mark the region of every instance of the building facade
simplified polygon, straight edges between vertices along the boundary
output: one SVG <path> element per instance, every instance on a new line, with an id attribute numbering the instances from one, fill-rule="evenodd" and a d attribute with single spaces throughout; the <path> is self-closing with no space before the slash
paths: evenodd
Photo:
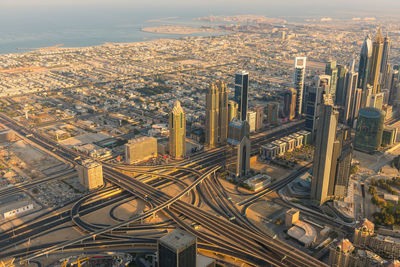
<path id="1" fill-rule="evenodd" d="M 225 144 L 227 139 L 228 121 L 228 93 L 225 82 L 219 81 L 216 83 L 211 83 L 207 91 L 206 96 L 206 144 L 211 147 Z"/>
<path id="2" fill-rule="evenodd" d="M 382 34 L 382 30 L 383 29 L 379 28 L 372 46 L 372 52 L 370 69 L 368 75 L 369 75 L 368 82 L 372 87 L 373 88 L 372 93 L 375 94 L 380 91 L 380 84 L 379 82 L 381 66 L 384 41 Z"/>
<path id="3" fill-rule="evenodd" d="M 306 57 L 296 57 L 294 63 L 294 71 L 293 82 L 293 86 L 296 91 L 296 117 L 301 117 L 302 111 L 303 96 L 304 86 L 304 81 L 306 66 Z"/>
<path id="4" fill-rule="evenodd" d="M 129 142 L 125 144 L 125 159 L 127 164 L 134 164 L 143 161 L 145 161 L 154 157 L 157 157 L 157 139 L 153 137 L 139 137 L 141 138 L 137 138 L 127 141 Z"/>
<path id="5" fill-rule="evenodd" d="M 186 119 L 185 114 L 183 110 L 179 101 L 176 101 L 172 110 L 169 117 L 169 153 L 172 158 L 179 159 L 183 158 L 186 154 Z"/>
<path id="6" fill-rule="evenodd" d="M 325 74 L 329 76 L 330 76 L 330 87 L 327 93 L 331 94 L 332 98 L 335 99 L 336 97 L 337 82 L 338 78 L 338 73 L 337 62 L 332 60 L 332 61 L 327 62 L 325 70 Z"/>
<path id="7" fill-rule="evenodd" d="M 381 146 L 384 124 L 385 113 L 382 111 L 375 108 L 368 107 L 366 108 L 360 109 L 358 118 L 357 123 L 355 136 L 354 143 L 354 149 L 364 152 L 371 153 L 378 150 Z"/>
<path id="8" fill-rule="evenodd" d="M 227 156 L 226 163 L 227 169 L 229 174 L 234 177 L 237 178 L 247 175 L 250 169 L 250 151 L 251 147 L 249 135 L 250 131 L 249 125 L 247 121 L 241 121 L 237 119 L 233 119 L 229 124 L 228 139 L 228 144 L 230 145 L 231 149 Z M 235 159 L 235 161 L 231 162 L 230 159 Z"/>
<path id="9" fill-rule="evenodd" d="M 290 120 L 294 119 L 296 114 L 296 106 L 297 92 L 295 89 L 291 88 L 284 92 L 284 115 Z"/>
<path id="10" fill-rule="evenodd" d="M 78 166 L 78 173 L 79 181 L 86 189 L 90 190 L 98 188 L 102 186 L 103 186 L 103 176 L 102 165 L 99 163 L 91 160 L 87 160 L 82 162 L 82 164 Z"/>
<path id="11" fill-rule="evenodd" d="M 241 120 L 246 120 L 247 113 L 248 107 L 248 100 L 249 78 L 249 73 L 246 71 L 241 71 L 241 72 L 235 74 L 235 91 L 234 100 L 237 102 L 238 106 L 238 118 Z"/>

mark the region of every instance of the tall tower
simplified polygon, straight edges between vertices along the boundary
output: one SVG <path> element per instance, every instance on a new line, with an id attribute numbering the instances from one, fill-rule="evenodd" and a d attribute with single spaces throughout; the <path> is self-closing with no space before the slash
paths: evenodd
<path id="1" fill-rule="evenodd" d="M 232 122 L 232 119 L 237 118 L 238 109 L 238 105 L 235 101 L 231 100 L 229 100 L 228 103 L 228 125 L 231 120 Z"/>
<path id="2" fill-rule="evenodd" d="M 389 61 L 389 57 L 391 45 L 391 42 L 389 37 L 388 34 L 387 34 L 384 40 L 384 42 L 382 54 L 381 69 L 380 68 L 381 78 L 381 88 L 385 88 L 388 89 L 387 84 L 388 86 L 389 70 L 389 66 L 390 68 Z"/>
<path id="3" fill-rule="evenodd" d="M 371 66 L 370 67 L 368 82 L 373 88 L 372 93 L 374 94 L 380 91 L 379 81 L 381 66 L 382 56 L 384 41 L 382 34 L 382 30 L 383 29 L 379 28 L 374 40 L 372 48 Z"/>
<path id="4" fill-rule="evenodd" d="M 312 132 L 312 137 L 315 141 L 315 139 L 317 128 L 317 122 L 319 118 L 320 113 L 319 111 L 322 100 L 323 93 L 330 90 L 330 75 L 321 75 L 315 78 L 314 83 L 309 89 L 307 100 L 306 110 L 305 127 L 306 130 Z"/>
<path id="5" fill-rule="evenodd" d="M 235 74 L 235 93 L 234 98 L 238 105 L 239 120 L 246 120 L 247 115 L 248 103 L 248 97 L 249 77 L 249 73 L 245 71 L 241 71 L 241 72 Z"/>
<path id="6" fill-rule="evenodd" d="M 354 103 L 356 91 L 357 87 L 358 73 L 354 71 L 354 69 L 355 61 L 353 60 L 349 70 L 346 77 L 345 94 L 344 103 L 345 101 L 344 110 L 343 123 L 347 124 L 350 123 L 350 126 L 354 118 L 354 113 L 353 115 L 354 107 Z"/>
<path id="7" fill-rule="evenodd" d="M 295 89 L 291 88 L 284 92 L 284 113 L 286 117 L 290 120 L 292 120 L 295 116 L 296 108 L 296 104 L 297 92 Z"/>
<path id="8" fill-rule="evenodd" d="M 362 46 L 361 52 L 360 54 L 359 71 L 358 88 L 360 88 L 364 90 L 366 90 L 368 81 L 368 75 L 371 63 L 372 51 L 372 42 L 369 35 L 367 35 Z"/>
<path id="9" fill-rule="evenodd" d="M 169 117 L 169 151 L 170 155 L 174 158 L 179 159 L 184 157 L 186 153 L 186 139 L 185 141 L 186 133 L 186 121 L 185 114 L 183 110 L 179 101 L 176 101 L 172 110 Z"/>
<path id="10" fill-rule="evenodd" d="M 345 100 L 345 93 L 346 78 L 348 70 L 347 66 L 343 65 L 338 65 L 338 78 L 336 94 L 335 103 L 338 106 L 344 106 Z"/>
<path id="11" fill-rule="evenodd" d="M 218 144 L 224 144 L 227 138 L 228 120 L 228 94 L 226 88 L 226 83 L 220 81 L 216 83 L 211 83 L 207 91 L 206 96 L 206 142 L 210 147 L 214 147 Z"/>
<path id="12" fill-rule="evenodd" d="M 335 99 L 336 97 L 337 84 L 338 74 L 338 70 L 336 61 L 330 61 L 326 64 L 325 73 L 325 74 L 330 76 L 330 87 L 328 92 L 327 93 L 331 94 L 332 98 Z"/>
<path id="13" fill-rule="evenodd" d="M 329 94 L 325 94 L 323 97 L 323 101 L 320 110 L 320 118 L 318 124 L 317 134 L 315 146 L 313 169 L 313 175 L 311 189 L 311 198 L 321 205 L 328 199 L 328 193 L 330 176 L 332 161 L 334 143 L 336 135 L 336 129 L 338 122 L 338 117 L 339 113 L 333 104 L 333 100 Z"/>
<path id="14" fill-rule="evenodd" d="M 296 117 L 300 117 L 302 113 L 302 104 L 303 98 L 304 82 L 306 63 L 306 57 L 297 57 L 295 58 L 294 67 L 294 71 L 293 86 L 297 93 L 296 98 Z"/>

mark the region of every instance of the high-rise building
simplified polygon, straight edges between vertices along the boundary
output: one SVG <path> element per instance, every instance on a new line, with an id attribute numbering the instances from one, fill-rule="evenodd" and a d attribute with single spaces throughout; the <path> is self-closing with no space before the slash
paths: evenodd
<path id="1" fill-rule="evenodd" d="M 399 83 L 400 81 L 399 76 L 400 78 L 400 73 L 398 70 L 394 69 L 393 69 L 391 73 L 390 89 L 389 98 L 389 103 L 390 105 L 399 104 L 400 102 L 400 91 L 399 93 L 400 88 Z"/>
<path id="2" fill-rule="evenodd" d="M 306 116 L 305 121 L 305 130 L 306 130 L 312 133 L 312 137 L 315 141 L 317 126 L 317 122 L 319 118 L 319 110 L 322 99 L 323 93 L 328 91 L 330 88 L 330 82 L 331 76 L 327 75 L 321 75 L 316 77 L 313 84 L 309 89 L 307 99 L 305 112 Z"/>
<path id="3" fill-rule="evenodd" d="M 368 82 L 373 88 L 372 93 L 374 94 L 380 91 L 379 79 L 380 75 L 382 56 L 384 41 L 382 34 L 382 30 L 383 29 L 379 28 L 374 40 L 372 48 L 372 53 L 370 69 L 368 75 L 369 75 Z"/>
<path id="4" fill-rule="evenodd" d="M 92 160 L 87 160 L 82 162 L 82 164 L 78 166 L 78 175 L 79 181 L 86 189 L 90 190 L 98 188 L 102 186 L 103 186 L 103 176 L 102 165 L 99 163 Z"/>
<path id="5" fill-rule="evenodd" d="M 346 88 L 345 90 L 346 83 L 346 79 L 348 71 L 348 70 L 347 66 L 343 65 L 338 65 L 338 77 L 336 93 L 335 104 L 338 106 L 344 106 L 345 104 L 345 100 Z"/>
<path id="6" fill-rule="evenodd" d="M 236 178 L 241 177 L 248 174 L 250 167 L 250 149 L 251 147 L 249 135 L 250 129 L 249 125 L 247 121 L 242 121 L 237 119 L 233 119 L 229 124 L 228 137 L 228 143 L 231 148 L 230 153 L 228 153 L 227 164 L 226 162 L 228 173 L 232 176 Z M 234 159 L 234 161 L 231 160 Z"/>
<path id="7" fill-rule="evenodd" d="M 206 96 L 206 144 L 211 147 L 214 147 L 226 143 L 228 126 L 228 94 L 225 82 L 220 81 L 216 83 L 211 83 L 207 91 Z"/>
<path id="8" fill-rule="evenodd" d="M 381 75 L 381 88 L 388 88 L 387 85 L 388 85 L 389 73 L 390 68 L 389 59 L 391 44 L 390 37 L 389 39 L 388 33 L 384 39 L 384 41 L 382 55 L 381 67 L 380 71 Z"/>
<path id="9" fill-rule="evenodd" d="M 335 246 L 330 248 L 329 259 L 329 266 L 338 267 L 343 267 L 354 266 L 355 262 L 354 261 L 353 251 L 354 253 L 355 248 L 351 242 L 347 239 L 343 239 L 339 241 L 338 241 L 336 245 Z"/>
<path id="10" fill-rule="evenodd" d="M 278 110 L 279 104 L 276 102 L 272 103 L 268 103 L 267 106 L 267 122 L 270 124 L 274 124 L 278 123 Z"/>
<path id="11" fill-rule="evenodd" d="M 197 245 L 197 238 L 191 234 L 187 232 L 180 229 L 177 229 L 160 238 L 157 243 L 158 257 L 158 267 L 196 267 Z"/>
<path id="12" fill-rule="evenodd" d="M 328 92 L 326 93 L 330 94 L 334 100 L 336 97 L 337 84 L 338 76 L 338 70 L 336 61 L 330 61 L 326 64 L 325 73 L 325 74 L 330 76 L 330 87 Z"/>
<path id="13" fill-rule="evenodd" d="M 125 144 L 125 159 L 127 164 L 133 164 L 150 159 L 154 157 L 157 157 L 157 139 L 153 137 L 139 137 L 141 138 L 137 138 L 127 141 L 129 142 Z"/>
<path id="14" fill-rule="evenodd" d="M 296 110 L 296 104 L 297 92 L 295 89 L 291 88 L 284 92 L 284 115 L 290 120 L 294 119 Z"/>
<path id="15" fill-rule="evenodd" d="M 257 115 L 255 111 L 248 111 L 246 120 L 247 120 L 248 123 L 250 128 L 249 127 L 250 131 L 250 132 L 254 132 L 256 129 L 256 117 Z"/>
<path id="16" fill-rule="evenodd" d="M 238 118 L 241 120 L 245 120 L 247 115 L 248 103 L 248 97 L 249 77 L 249 73 L 245 71 L 241 71 L 241 72 L 235 74 L 235 92 L 234 99 L 238 104 Z"/>
<path id="17" fill-rule="evenodd" d="M 229 123 L 233 118 L 237 118 L 238 109 L 238 105 L 235 101 L 231 100 L 229 100 L 228 103 L 228 125 Z"/>
<path id="18" fill-rule="evenodd" d="M 385 113 L 378 109 L 370 107 L 359 109 L 359 114 L 357 122 L 355 138 L 354 143 L 354 149 L 368 153 L 372 153 L 378 150 L 381 145 L 384 126 Z"/>
<path id="19" fill-rule="evenodd" d="M 377 94 L 372 94 L 370 98 L 369 107 L 372 107 L 377 109 L 382 110 L 384 102 L 384 93 L 375 93 Z"/>
<path id="20" fill-rule="evenodd" d="M 323 101 L 320 108 L 320 118 L 318 122 L 318 126 L 315 147 L 313 169 L 312 173 L 313 175 L 311 189 L 311 199 L 321 205 L 329 198 L 328 191 L 329 187 L 334 143 L 336 135 L 336 129 L 338 122 L 339 113 L 333 104 L 333 100 L 329 94 L 325 94 L 323 97 Z"/>
<path id="21" fill-rule="evenodd" d="M 354 113 L 353 115 L 354 107 L 355 95 L 357 87 L 358 73 L 354 71 L 354 66 L 355 62 L 354 59 L 349 70 L 346 77 L 345 94 L 345 101 L 343 119 L 343 123 L 350 125 L 351 125 L 354 119 Z"/>
<path id="22" fill-rule="evenodd" d="M 296 57 L 294 63 L 294 71 L 293 86 L 296 91 L 296 112 L 295 112 L 297 117 L 300 117 L 302 113 L 303 93 L 304 87 L 304 83 L 306 64 L 306 57 Z"/>
<path id="23" fill-rule="evenodd" d="M 256 113 L 256 122 L 255 129 L 258 130 L 262 128 L 263 127 L 264 115 L 264 107 L 262 106 L 257 106 L 253 109 Z"/>
<path id="24" fill-rule="evenodd" d="M 178 159 L 183 158 L 186 154 L 186 121 L 185 114 L 183 110 L 179 101 L 177 100 L 174 104 L 174 106 L 170 114 L 169 119 L 169 152 L 171 157 Z"/>
<path id="25" fill-rule="evenodd" d="M 359 111 L 359 110 L 361 107 L 361 103 L 363 95 L 363 92 L 361 88 L 357 88 L 355 91 L 354 99 L 353 104 L 354 102 L 353 107 L 352 113 L 353 117 L 353 122 L 357 119 Z"/>
<path id="26" fill-rule="evenodd" d="M 366 90 L 368 81 L 368 75 L 371 63 L 372 51 L 372 42 L 369 35 L 368 34 L 364 41 L 361 51 L 360 55 L 359 70 L 358 88 L 360 88 L 364 90 Z"/>

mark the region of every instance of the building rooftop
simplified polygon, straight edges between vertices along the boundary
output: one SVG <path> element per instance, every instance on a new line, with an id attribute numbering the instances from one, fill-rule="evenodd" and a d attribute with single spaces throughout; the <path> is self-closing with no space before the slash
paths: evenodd
<path id="1" fill-rule="evenodd" d="M 157 139 L 153 137 L 143 136 L 144 137 L 133 138 L 135 139 L 130 139 L 128 142 L 128 144 L 133 144 L 140 143 L 144 141 L 151 140 L 155 140 Z"/>
<path id="2" fill-rule="evenodd" d="M 349 253 L 349 252 L 353 251 L 354 247 L 352 243 L 347 239 L 343 239 L 341 240 L 337 243 L 337 247 L 341 249 L 341 251 L 345 253 Z"/>
<path id="3" fill-rule="evenodd" d="M 82 162 L 82 166 L 83 166 L 87 168 L 92 168 L 96 167 L 101 166 L 101 164 L 95 161 L 88 159 L 90 160 L 86 160 Z"/>
<path id="4" fill-rule="evenodd" d="M 176 251 L 180 250 L 190 244 L 191 244 L 196 241 L 196 237 L 189 233 L 185 231 L 180 229 L 177 229 L 164 236 L 159 239 L 160 243 L 161 243 L 167 246 L 173 250 Z"/>

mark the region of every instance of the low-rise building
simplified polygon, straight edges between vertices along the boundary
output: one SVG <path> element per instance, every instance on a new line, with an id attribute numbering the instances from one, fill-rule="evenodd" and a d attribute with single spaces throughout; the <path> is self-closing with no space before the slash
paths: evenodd
<path id="1" fill-rule="evenodd" d="M 279 150 L 279 148 L 277 145 L 271 144 L 265 144 L 267 145 L 263 145 L 262 144 L 260 153 L 261 155 L 261 159 L 266 160 L 271 160 L 275 159 L 278 154 Z"/>
<path id="2" fill-rule="evenodd" d="M 139 137 L 141 138 L 136 138 L 131 140 L 126 144 L 125 145 L 125 159 L 127 164 L 133 164 L 147 160 L 154 157 L 157 157 L 157 139 L 153 137 Z"/>
<path id="3" fill-rule="evenodd" d="M 299 217 L 300 213 L 298 209 L 292 208 L 287 211 L 286 210 L 285 223 L 286 227 L 290 227 L 299 220 Z"/>
<path id="4" fill-rule="evenodd" d="M 245 183 L 250 187 L 252 191 L 257 191 L 262 189 L 266 186 L 271 183 L 272 179 L 270 176 L 263 174 L 259 174 L 255 176 L 246 180 Z"/>

